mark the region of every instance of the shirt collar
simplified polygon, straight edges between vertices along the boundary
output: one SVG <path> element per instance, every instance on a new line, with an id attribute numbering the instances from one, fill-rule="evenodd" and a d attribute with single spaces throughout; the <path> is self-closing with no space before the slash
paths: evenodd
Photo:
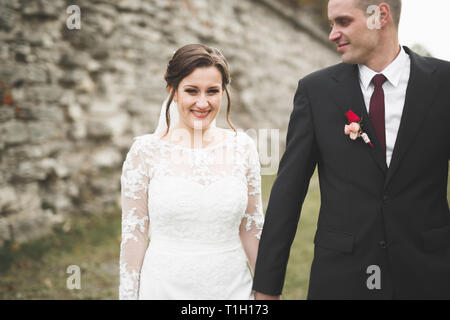
<path id="1" fill-rule="evenodd" d="M 400 45 L 400 51 L 396 58 L 383 70 L 378 73 L 383 73 L 389 82 L 395 87 L 397 87 L 400 81 L 400 78 L 404 67 L 409 58 L 408 54 L 404 50 Z M 364 65 L 360 64 L 359 67 L 360 80 L 366 90 L 367 90 L 373 78 L 378 72 L 375 71 Z"/>

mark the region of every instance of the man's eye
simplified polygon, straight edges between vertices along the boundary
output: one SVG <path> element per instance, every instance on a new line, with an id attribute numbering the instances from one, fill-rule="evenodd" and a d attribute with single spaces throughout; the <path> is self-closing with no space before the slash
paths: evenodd
<path id="1" fill-rule="evenodd" d="M 352 22 L 348 19 L 341 19 L 343 20 L 339 20 L 338 23 L 338 24 L 342 26 L 346 26 L 350 24 L 348 23 Z"/>

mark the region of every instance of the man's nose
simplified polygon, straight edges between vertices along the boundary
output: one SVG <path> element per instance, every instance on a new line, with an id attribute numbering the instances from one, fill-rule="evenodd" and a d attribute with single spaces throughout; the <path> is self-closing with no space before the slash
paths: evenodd
<path id="1" fill-rule="evenodd" d="M 341 35 L 340 31 L 336 30 L 334 26 L 333 27 L 329 35 L 329 41 L 334 42 L 336 42 L 341 36 Z"/>

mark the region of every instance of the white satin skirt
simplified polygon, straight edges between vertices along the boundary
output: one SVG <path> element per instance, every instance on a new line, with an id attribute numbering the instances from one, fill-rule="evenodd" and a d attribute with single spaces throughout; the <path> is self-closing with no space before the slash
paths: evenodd
<path id="1" fill-rule="evenodd" d="M 152 238 L 146 252 L 141 270 L 139 289 L 139 300 L 254 300 L 252 289 L 252 276 L 247 264 L 247 259 L 239 238 L 227 241 L 208 243 L 202 243 L 191 241 L 176 241 L 160 238 Z"/>

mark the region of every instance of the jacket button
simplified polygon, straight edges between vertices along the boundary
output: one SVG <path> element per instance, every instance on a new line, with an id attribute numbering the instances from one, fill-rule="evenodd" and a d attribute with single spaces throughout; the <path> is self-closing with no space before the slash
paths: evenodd
<path id="1" fill-rule="evenodd" d="M 380 241 L 379 244 L 381 248 L 385 249 L 387 246 L 387 245 L 385 241 Z"/>
<path id="2" fill-rule="evenodd" d="M 387 202 L 388 200 L 389 202 L 389 198 L 390 199 L 388 195 L 383 195 L 383 201 Z"/>

